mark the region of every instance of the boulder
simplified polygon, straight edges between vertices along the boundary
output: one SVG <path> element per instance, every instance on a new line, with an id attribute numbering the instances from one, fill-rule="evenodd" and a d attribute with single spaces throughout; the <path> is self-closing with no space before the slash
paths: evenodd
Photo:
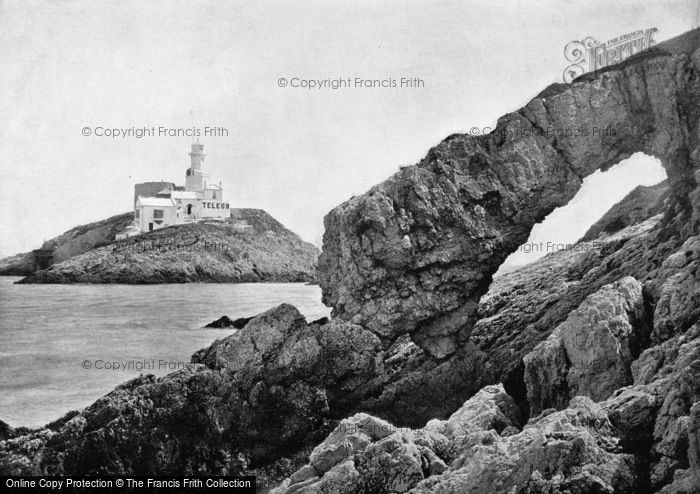
<path id="1" fill-rule="evenodd" d="M 525 381 L 531 413 L 536 414 L 547 407 L 562 408 L 574 396 L 587 396 L 596 401 L 601 401 L 609 397 L 615 390 L 631 383 L 632 379 L 630 367 L 648 335 L 643 334 L 644 307 L 641 284 L 633 277 L 626 277 L 617 282 L 605 286 L 590 296 L 543 342 L 524 358 L 525 370 Z"/>
<path id="2" fill-rule="evenodd" d="M 350 494 L 359 492 L 432 493 L 477 493 L 532 492 L 608 492 L 634 493 L 639 486 L 632 457 L 618 452 L 615 438 L 605 412 L 586 398 L 575 398 L 567 409 L 532 421 L 521 430 L 513 425 L 515 404 L 500 385 L 482 389 L 447 420 L 430 422 L 422 429 L 398 429 L 384 421 L 361 413 L 343 421 L 310 455 L 309 462 L 275 489 L 271 494 L 318 493 Z M 516 430 L 506 435 L 499 435 L 506 424 Z"/>
<path id="3" fill-rule="evenodd" d="M 448 470 L 440 475 L 432 476 L 421 482 L 409 492 L 416 494 L 444 493 L 569 492 L 599 492 L 632 493 L 639 492 L 640 483 L 636 475 L 634 457 L 616 451 L 616 442 L 605 413 L 587 397 L 574 398 L 565 410 L 549 414 L 527 424 L 520 433 L 504 437 L 493 433 L 482 436 L 481 441 L 474 441 L 461 451 L 457 462 Z"/>

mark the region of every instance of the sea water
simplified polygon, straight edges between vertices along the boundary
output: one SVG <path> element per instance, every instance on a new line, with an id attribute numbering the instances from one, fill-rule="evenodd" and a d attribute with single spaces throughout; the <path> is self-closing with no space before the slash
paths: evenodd
<path id="1" fill-rule="evenodd" d="M 232 333 L 233 329 L 203 329 L 204 325 L 224 315 L 234 318 L 252 316 L 285 302 L 296 306 L 309 321 L 329 315 L 330 310 L 321 303 L 320 287 L 298 283 L 119 285 L 15 285 L 16 277 L 0 277 L 0 419 L 13 426 L 40 426 L 58 418 L 68 411 L 82 409 L 110 391 L 117 385 L 142 373 L 164 375 L 188 364 L 193 353 Z"/>

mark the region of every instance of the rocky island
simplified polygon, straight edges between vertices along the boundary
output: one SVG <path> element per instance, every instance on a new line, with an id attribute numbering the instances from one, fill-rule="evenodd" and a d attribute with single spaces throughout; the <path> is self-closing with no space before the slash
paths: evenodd
<path id="1" fill-rule="evenodd" d="M 251 319 L 241 329 L 192 355 L 196 366 L 159 378 L 147 374 L 125 383 L 90 406 L 36 430 L 1 428 L 0 471 L 4 474 L 257 474 L 260 492 L 289 493 L 694 493 L 700 485 L 700 29 L 660 45 L 636 60 L 548 88 L 522 108 L 501 118 L 494 133 L 484 136 L 452 135 L 428 152 L 424 159 L 328 213 L 319 270 L 324 301 L 333 308 L 332 320 L 308 323 L 295 307 L 283 304 Z M 533 225 L 574 197 L 586 175 L 609 168 L 638 151 L 659 158 L 668 175 L 668 190 L 634 191 L 585 235 L 586 248 L 554 253 L 515 272 L 492 279 L 502 261 L 526 240 Z M 614 129 L 602 137 L 539 132 L 547 128 L 563 130 L 578 124 Z"/>
<path id="2" fill-rule="evenodd" d="M 232 209 L 230 218 L 224 221 L 214 220 L 172 226 L 121 240 L 114 240 L 115 233 L 133 221 L 133 213 L 116 216 L 104 221 L 73 229 L 45 243 L 53 246 L 55 264 L 45 269 L 35 270 L 31 252 L 0 261 L 1 274 L 18 274 L 27 275 L 18 283 L 128 283 L 132 284 L 206 282 L 312 282 L 316 280 L 318 250 L 313 245 L 303 241 L 264 211 L 255 209 Z"/>

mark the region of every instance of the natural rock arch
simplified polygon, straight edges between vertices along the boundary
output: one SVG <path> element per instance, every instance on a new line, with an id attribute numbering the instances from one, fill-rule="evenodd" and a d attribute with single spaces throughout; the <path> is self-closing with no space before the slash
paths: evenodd
<path id="1" fill-rule="evenodd" d="M 597 170 L 605 170 L 638 151 L 659 159 L 669 176 L 675 208 L 688 210 L 687 229 L 698 230 L 700 211 L 693 209 L 688 194 L 699 195 L 700 169 L 699 127 L 700 115 L 699 34 L 697 30 L 672 45 L 663 45 L 630 63 L 619 64 L 601 73 L 582 76 L 571 84 L 553 84 L 518 111 L 500 118 L 496 130 L 485 136 L 452 135 L 431 150 L 419 164 L 405 168 L 361 196 L 352 198 L 326 215 L 323 251 L 318 263 L 324 303 L 333 307 L 333 316 L 365 326 L 388 343 L 405 334 L 438 359 L 450 355 L 468 339 L 478 299 L 488 288 L 492 276 L 507 256 L 526 240 L 532 227 L 556 208 L 566 204 L 579 190 L 583 178 Z"/>

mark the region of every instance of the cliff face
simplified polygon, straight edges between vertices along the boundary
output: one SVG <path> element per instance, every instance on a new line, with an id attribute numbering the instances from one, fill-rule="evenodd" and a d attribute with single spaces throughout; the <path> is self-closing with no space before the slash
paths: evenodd
<path id="1" fill-rule="evenodd" d="M 252 209 L 233 209 L 232 217 L 224 222 L 202 222 L 165 228 L 119 241 L 104 241 L 96 244 L 87 242 L 88 236 L 83 235 L 83 253 L 24 278 L 20 283 L 174 283 L 197 282 L 307 282 L 316 280 L 317 249 L 287 229 L 264 211 Z"/>
<path id="2" fill-rule="evenodd" d="M 700 97 L 698 30 L 671 45 L 661 45 L 650 54 L 597 75 L 584 76 L 570 85 L 554 84 L 518 111 L 499 118 L 496 130 L 485 136 L 452 135 L 432 149 L 418 165 L 405 168 L 372 190 L 335 208 L 326 216 L 323 252 L 319 260 L 320 280 L 325 303 L 333 307 L 333 316 L 365 326 L 388 343 L 407 333 L 419 345 L 440 359 L 453 353 L 466 341 L 475 322 L 478 299 L 487 291 L 493 274 L 508 255 L 526 240 L 533 225 L 577 194 L 583 178 L 599 169 L 605 170 L 638 151 L 659 158 L 669 177 L 673 206 L 686 210 L 686 231 L 695 231 L 700 221 L 698 202 L 700 175 L 698 136 L 700 112 L 697 102 Z"/>
<path id="3" fill-rule="evenodd" d="M 427 159 L 329 213 L 321 262 L 324 299 L 335 306 L 333 320 L 308 324 L 295 308 L 285 304 L 259 315 L 231 335 L 194 354 L 195 367 L 157 379 L 147 375 L 126 383 L 81 412 L 73 412 L 37 431 L 4 429 L 0 449 L 0 474 L 257 473 L 279 493 L 470 492 L 489 493 L 697 493 L 700 480 L 700 158 L 697 143 L 700 133 L 700 30 L 665 45 L 665 51 L 546 91 L 520 111 L 502 118 L 498 129 L 562 129 L 575 125 L 618 126 L 618 134 L 597 139 L 497 133 L 481 138 L 453 136 L 429 152 Z M 631 194 L 601 220 L 599 231 L 572 250 L 553 253 L 520 270 L 489 280 L 499 263 L 526 237 L 533 223 L 576 192 L 584 175 L 612 165 L 638 149 L 659 157 L 668 171 L 670 192 L 659 215 L 656 194 L 646 195 L 655 203 L 640 206 L 640 194 Z"/>
<path id="4" fill-rule="evenodd" d="M 584 234 L 581 240 L 586 241 L 592 240 L 603 234 L 609 234 L 617 232 L 623 228 L 655 215 L 663 213 L 670 190 L 667 180 L 652 186 L 638 186 L 613 207 Z"/>

